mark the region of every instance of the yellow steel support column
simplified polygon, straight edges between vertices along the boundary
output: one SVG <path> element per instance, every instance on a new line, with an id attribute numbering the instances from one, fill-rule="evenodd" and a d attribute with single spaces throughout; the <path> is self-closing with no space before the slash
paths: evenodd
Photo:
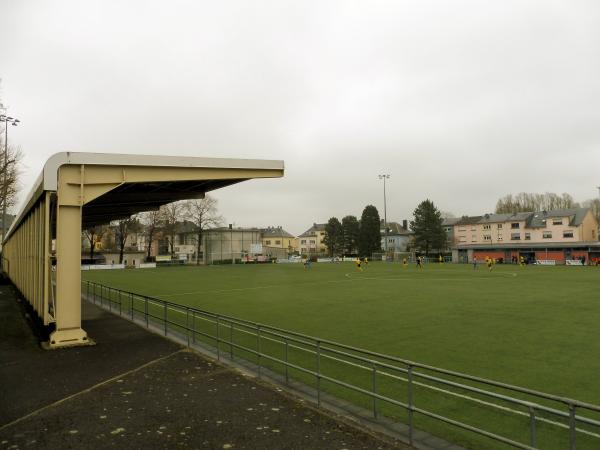
<path id="1" fill-rule="evenodd" d="M 59 181 L 56 232 L 56 292 L 55 317 L 56 329 L 50 336 L 49 347 L 57 347 L 90 344 L 87 334 L 81 327 L 81 220 L 82 202 L 81 193 L 85 177 L 82 165 L 79 180 L 73 180 L 74 171 L 72 165 L 59 169 Z"/>

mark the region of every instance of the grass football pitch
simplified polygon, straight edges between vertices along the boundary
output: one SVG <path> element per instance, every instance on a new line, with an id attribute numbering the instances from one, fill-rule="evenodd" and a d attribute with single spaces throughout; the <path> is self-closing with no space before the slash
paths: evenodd
<path id="1" fill-rule="evenodd" d="M 430 264 L 419 270 L 414 265 L 404 268 L 399 264 L 371 263 L 362 273 L 351 263 L 330 264 L 322 263 L 305 270 L 301 264 L 171 267 L 151 269 L 82 272 L 84 279 L 202 309 L 266 324 L 439 367 L 593 403 L 600 404 L 600 385 L 596 382 L 600 369 L 600 267 L 548 267 L 496 265 L 491 272 L 482 266 L 475 271 L 471 265 Z"/>

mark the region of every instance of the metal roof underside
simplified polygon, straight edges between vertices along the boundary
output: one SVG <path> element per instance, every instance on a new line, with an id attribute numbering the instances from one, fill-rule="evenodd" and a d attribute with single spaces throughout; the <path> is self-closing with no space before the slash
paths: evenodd
<path id="1" fill-rule="evenodd" d="M 86 228 L 107 223 L 111 221 L 128 217 L 138 212 L 156 210 L 161 206 L 175 201 L 198 198 L 202 198 L 206 192 L 232 185 L 248 179 L 219 179 L 217 180 L 204 180 L 161 182 L 135 183 L 126 183 L 112 190 L 98 198 L 84 205 L 82 213 L 82 228 Z"/>

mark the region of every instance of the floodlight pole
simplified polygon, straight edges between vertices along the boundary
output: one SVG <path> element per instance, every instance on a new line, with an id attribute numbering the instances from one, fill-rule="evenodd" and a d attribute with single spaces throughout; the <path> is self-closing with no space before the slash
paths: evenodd
<path id="1" fill-rule="evenodd" d="M 382 174 L 378 175 L 379 179 L 383 179 L 384 195 L 384 217 L 385 239 L 384 244 L 385 252 L 385 256 L 387 262 L 388 252 L 388 238 L 387 215 L 387 211 L 386 188 L 386 179 L 387 179 L 391 178 L 389 174 Z"/>
<path id="2" fill-rule="evenodd" d="M 20 120 L 2 114 L 0 117 L 0 122 L 5 122 L 4 155 L 3 180 L 3 185 L 2 194 L 3 198 L 2 217 L 2 241 L 6 235 L 6 223 L 7 195 L 8 191 L 7 186 L 8 152 L 8 131 L 7 133 L 9 123 L 13 126 L 17 126 Z"/>

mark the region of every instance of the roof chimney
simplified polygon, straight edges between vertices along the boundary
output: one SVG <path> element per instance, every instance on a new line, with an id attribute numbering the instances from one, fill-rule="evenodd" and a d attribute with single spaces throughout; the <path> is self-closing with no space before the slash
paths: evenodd
<path id="1" fill-rule="evenodd" d="M 406 230 L 409 228 L 407 228 L 408 226 L 408 222 L 407 220 L 403 220 L 402 223 L 403 228 Z"/>

